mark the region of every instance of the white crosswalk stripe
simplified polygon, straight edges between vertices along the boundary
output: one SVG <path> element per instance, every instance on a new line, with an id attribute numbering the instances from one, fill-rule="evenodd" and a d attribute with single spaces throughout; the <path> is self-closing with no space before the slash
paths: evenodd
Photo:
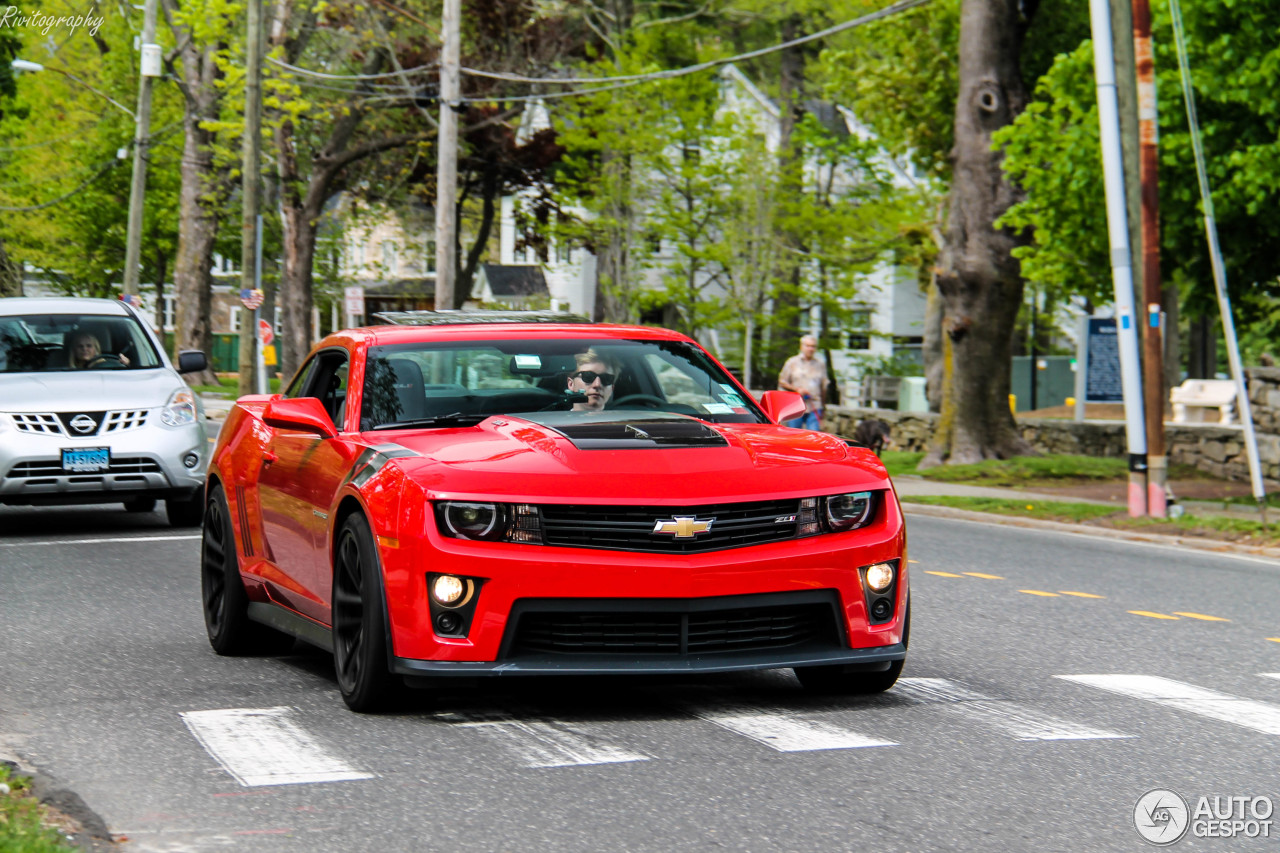
<path id="1" fill-rule="evenodd" d="M 782 709 L 729 703 L 686 705 L 684 710 L 694 716 L 781 752 L 798 752 L 888 746 L 897 746 L 894 742 L 871 737 L 822 721 L 801 717 Z"/>
<path id="2" fill-rule="evenodd" d="M 914 702 L 924 704 L 937 704 L 947 712 L 1024 741 L 1116 739 L 1130 738 L 1132 735 L 1087 726 L 1009 701 L 992 699 L 946 679 L 934 678 L 901 678 L 893 690 L 894 694 Z"/>
<path id="3" fill-rule="evenodd" d="M 360 772 L 330 754 L 292 719 L 292 711 L 287 706 L 257 709 L 226 709 L 184 712 L 181 716 L 188 729 L 212 757 L 243 786 L 261 786 L 359 780 L 373 778 L 372 774 Z"/>
<path id="4" fill-rule="evenodd" d="M 1280 734 L 1280 705 L 1247 699 L 1158 676 L 1123 674 L 1099 675 L 1060 675 L 1055 677 L 1066 680 L 1232 724 L 1267 734 Z"/>
<path id="5" fill-rule="evenodd" d="M 1261 677 L 1275 679 L 1280 680 L 1280 673 L 1259 673 L 1258 675 Z"/>
<path id="6" fill-rule="evenodd" d="M 606 743 L 592 734 L 564 721 L 545 719 L 521 719 L 506 715 L 441 713 L 436 718 L 453 725 L 472 729 L 494 739 L 517 756 L 525 767 L 542 768 L 647 761 L 649 756 Z"/>

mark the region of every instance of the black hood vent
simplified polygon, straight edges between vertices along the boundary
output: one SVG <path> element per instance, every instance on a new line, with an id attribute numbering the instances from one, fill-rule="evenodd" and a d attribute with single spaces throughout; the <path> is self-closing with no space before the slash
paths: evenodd
<path id="1" fill-rule="evenodd" d="M 555 430 L 570 440 L 577 448 L 586 450 L 650 449 L 655 448 L 729 447 L 727 440 L 711 426 L 698 420 L 680 415 L 634 412 L 611 411 L 598 413 L 549 413 L 537 416 L 520 415 L 524 418 Z"/>

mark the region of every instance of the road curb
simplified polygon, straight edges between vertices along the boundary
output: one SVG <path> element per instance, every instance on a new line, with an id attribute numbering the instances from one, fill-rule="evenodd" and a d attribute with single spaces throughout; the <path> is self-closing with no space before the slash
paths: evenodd
<path id="1" fill-rule="evenodd" d="M 1274 559 L 1280 564 L 1280 549 L 1165 534 L 1146 533 L 1062 522 L 1003 515 L 903 501 L 902 506 L 906 515 L 921 515 L 1068 533 L 1175 547 L 1189 548 L 1211 553 L 1236 554 Z"/>

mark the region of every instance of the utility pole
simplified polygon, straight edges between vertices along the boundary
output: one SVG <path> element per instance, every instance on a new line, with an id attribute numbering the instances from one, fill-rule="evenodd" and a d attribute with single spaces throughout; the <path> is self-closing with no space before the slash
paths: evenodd
<path id="1" fill-rule="evenodd" d="M 1122 382 L 1126 420 L 1126 433 L 1129 456 L 1129 478 L 1128 501 L 1129 513 L 1133 518 L 1146 515 L 1147 490 L 1146 486 L 1147 452 L 1134 300 L 1132 266 L 1124 188 L 1125 178 L 1123 170 L 1109 0 L 1090 0 L 1095 72 L 1104 172 L 1104 182 Z"/>
<path id="2" fill-rule="evenodd" d="M 258 252 L 258 222 L 260 211 L 261 67 L 262 45 L 262 0 L 249 0 L 247 14 L 246 83 L 245 120 L 242 155 L 242 248 L 241 263 L 242 291 L 259 291 L 257 256 Z M 254 393 L 258 309 L 245 306 L 240 311 L 239 367 L 238 392 L 240 396 Z"/>
<path id="3" fill-rule="evenodd" d="M 152 79 L 162 75 L 161 48 L 155 41 L 157 10 L 157 0 L 146 0 L 144 7 L 144 21 L 140 44 L 140 73 L 137 110 L 135 116 L 135 133 L 132 176 L 127 224 L 126 247 L 123 276 L 123 296 L 133 304 L 138 305 L 141 245 L 151 113 L 151 97 Z"/>
<path id="4" fill-rule="evenodd" d="M 455 297 L 456 255 L 455 245 L 457 224 L 456 219 L 458 122 L 457 108 L 460 103 L 460 28 L 461 0 L 444 0 L 442 28 L 442 54 L 440 70 L 440 113 L 437 139 L 436 262 L 435 310 L 452 309 Z"/>
<path id="5" fill-rule="evenodd" d="M 1156 89 L 1149 0 L 1132 0 L 1134 41 L 1139 106 L 1143 295 L 1146 316 L 1143 363 L 1148 454 L 1148 515 L 1160 519 L 1167 516 L 1166 484 L 1167 480 L 1167 461 L 1163 420 L 1165 392 L 1164 385 L 1161 282 L 1159 259 L 1158 184 L 1158 130 Z"/>

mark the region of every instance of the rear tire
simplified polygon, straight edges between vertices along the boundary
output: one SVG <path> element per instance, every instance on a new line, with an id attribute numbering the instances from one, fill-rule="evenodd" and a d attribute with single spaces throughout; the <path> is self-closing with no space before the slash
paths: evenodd
<path id="1" fill-rule="evenodd" d="M 201 552 L 201 576 L 202 606 L 209 641 L 215 652 L 225 656 L 255 653 L 276 653 L 288 649 L 293 643 L 293 638 L 265 626 L 252 622 L 247 615 L 248 599 L 240 572 L 238 552 L 228 504 L 221 486 L 213 485 L 206 506 Z"/>
<path id="2" fill-rule="evenodd" d="M 363 515 L 356 513 L 346 519 L 338 535 L 333 576 L 332 615 L 335 671 L 340 692 L 345 703 L 354 712 L 368 713 L 386 709 L 400 697 L 402 682 L 388 670 L 386 619 L 380 567 L 371 529 Z"/>
<path id="3" fill-rule="evenodd" d="M 124 501 L 125 510 L 131 513 L 146 513 L 154 511 L 157 502 L 155 498 L 147 497 L 138 497 Z"/>
<path id="4" fill-rule="evenodd" d="M 200 526 L 207 510 L 206 506 L 202 502 L 199 493 L 186 500 L 166 499 L 166 514 L 171 527 L 193 527 Z"/>

